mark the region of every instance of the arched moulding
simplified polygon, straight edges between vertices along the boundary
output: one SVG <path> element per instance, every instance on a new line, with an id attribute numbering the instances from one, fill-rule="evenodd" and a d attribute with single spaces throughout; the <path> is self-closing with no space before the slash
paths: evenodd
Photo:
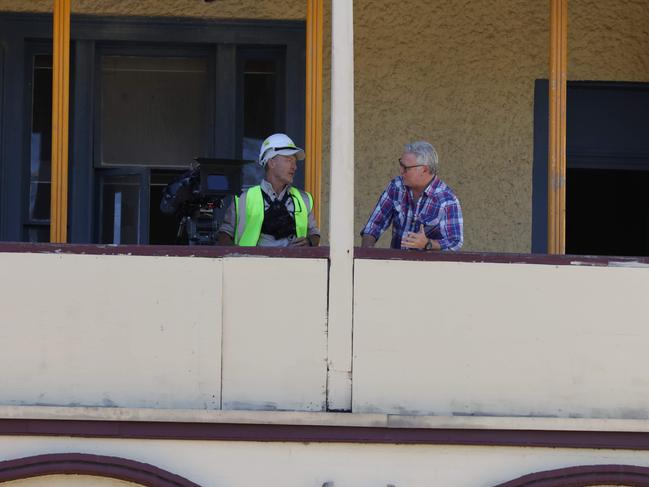
<path id="1" fill-rule="evenodd" d="M 529 474 L 501 484 L 494 487 L 581 487 L 610 485 L 632 487 L 649 487 L 649 467 L 626 465 L 586 465 L 545 471 Z"/>
<path id="2" fill-rule="evenodd" d="M 123 458 L 79 453 L 59 453 L 27 457 L 0 462 L 0 483 L 49 475 L 73 474 L 111 478 L 130 482 L 149 487 L 201 487 L 185 478 L 149 464 Z"/>

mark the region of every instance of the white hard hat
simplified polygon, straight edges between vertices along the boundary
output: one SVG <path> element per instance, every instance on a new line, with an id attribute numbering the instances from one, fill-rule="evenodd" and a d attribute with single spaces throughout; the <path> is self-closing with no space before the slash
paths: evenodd
<path id="1" fill-rule="evenodd" d="M 282 155 L 289 156 L 294 155 L 297 160 L 303 160 L 305 156 L 304 150 L 296 146 L 292 140 L 287 135 L 280 133 L 272 135 L 265 139 L 261 146 L 259 154 L 259 164 L 263 167 L 265 167 L 268 161 L 277 155 Z"/>

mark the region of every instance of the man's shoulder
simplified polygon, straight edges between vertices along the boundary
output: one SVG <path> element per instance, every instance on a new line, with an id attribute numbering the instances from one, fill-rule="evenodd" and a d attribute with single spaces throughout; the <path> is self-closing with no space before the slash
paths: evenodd
<path id="1" fill-rule="evenodd" d="M 392 193 L 401 192 L 405 191 L 405 186 L 401 177 L 397 176 L 390 180 L 386 186 L 386 190 L 388 193 Z"/>
<path id="2" fill-rule="evenodd" d="M 246 199 L 247 196 L 252 189 L 259 186 L 253 186 L 242 190 L 237 196 L 240 199 Z"/>
<path id="3" fill-rule="evenodd" d="M 435 186 L 433 188 L 433 194 L 438 195 L 448 195 L 456 197 L 455 191 L 441 179 L 437 178 Z"/>
<path id="4" fill-rule="evenodd" d="M 262 198 L 261 192 L 264 192 L 263 187 L 259 185 L 255 185 L 247 188 L 242 191 L 239 195 L 233 198 L 233 205 L 236 198 L 239 205 L 244 205 L 249 201 L 247 200 L 254 201 L 255 197 Z"/>
<path id="5" fill-rule="evenodd" d="M 244 189 L 243 188 L 239 195 L 240 196 L 242 196 L 246 194 L 252 190 L 262 189 L 263 191 L 263 186 L 262 186 L 258 184 L 256 185 L 250 186 Z"/>
<path id="6" fill-rule="evenodd" d="M 445 182 L 438 178 L 436 178 L 431 185 L 427 194 L 433 203 L 444 206 L 451 204 L 452 205 L 459 205 L 459 199 L 451 187 L 446 184 Z"/>

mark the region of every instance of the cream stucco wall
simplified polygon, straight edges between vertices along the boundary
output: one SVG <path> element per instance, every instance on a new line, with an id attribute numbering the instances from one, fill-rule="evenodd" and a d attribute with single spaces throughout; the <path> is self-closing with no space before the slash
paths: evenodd
<path id="1" fill-rule="evenodd" d="M 649 292 L 649 268 L 643 267 L 560 266 L 517 264 L 356 260 L 354 270 L 353 411 L 357 413 L 381 412 L 403 414 L 616 418 L 649 419 L 649 400 L 637 387 L 647 383 L 645 372 L 649 366 L 644 345 L 648 339 L 645 297 Z M 385 286 L 386 282 L 408 282 L 408 286 Z M 431 283 L 431 275 L 439 284 Z"/>
<path id="2" fill-rule="evenodd" d="M 26 254 L 0 253 L 0 268 L 11 278 L 0 281 L 0 360 L 0 404 L 36 404 L 205 409 L 277 409 L 320 411 L 325 409 L 326 387 L 327 260 L 323 259 L 216 258 Z"/>
<path id="3" fill-rule="evenodd" d="M 356 260 L 354 267 L 353 334 L 337 343 L 333 353 L 328 337 L 331 316 L 327 302 L 328 260 L 230 256 L 219 258 L 0 253 L 0 268 L 13 279 L 0 281 L 0 371 L 12 371 L 0 375 L 0 404 L 191 409 L 324 411 L 332 389 L 327 380 L 327 368 L 337 350 L 353 351 L 352 412 L 359 413 L 524 416 L 649 419 L 649 402 L 637 387 L 645 385 L 649 361 L 643 347 L 648 338 L 645 299 L 649 292 L 649 267 L 627 262 L 609 266 L 520 264 L 381 260 Z M 385 286 L 385 282 L 407 282 L 409 286 Z M 431 275 L 445 285 L 431 284 Z"/>
<path id="4" fill-rule="evenodd" d="M 1 377 L 0 401 L 5 404 L 81 404 L 103 406 L 194 407 L 210 409 L 221 408 L 221 308 L 223 262 L 216 260 L 202 260 L 187 258 L 171 259 L 143 257 L 0 253 L 0 264 L 6 276 L 13 276 L 0 282 L 0 369 L 5 372 Z"/>

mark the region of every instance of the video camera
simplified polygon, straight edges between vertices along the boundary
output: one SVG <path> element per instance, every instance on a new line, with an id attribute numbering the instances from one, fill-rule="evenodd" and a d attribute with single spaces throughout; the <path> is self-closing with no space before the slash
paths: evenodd
<path id="1" fill-rule="evenodd" d="M 192 164 L 191 169 L 167 185 L 163 192 L 160 207 L 161 211 L 166 214 L 174 214 L 180 217 L 180 221 L 177 236 L 177 243 L 182 243 L 186 241 L 189 245 L 215 245 L 219 225 L 216 218 L 215 209 L 222 208 L 225 197 L 240 195 L 242 188 L 242 168 L 249 161 L 226 159 L 196 158 L 196 164 Z"/>

